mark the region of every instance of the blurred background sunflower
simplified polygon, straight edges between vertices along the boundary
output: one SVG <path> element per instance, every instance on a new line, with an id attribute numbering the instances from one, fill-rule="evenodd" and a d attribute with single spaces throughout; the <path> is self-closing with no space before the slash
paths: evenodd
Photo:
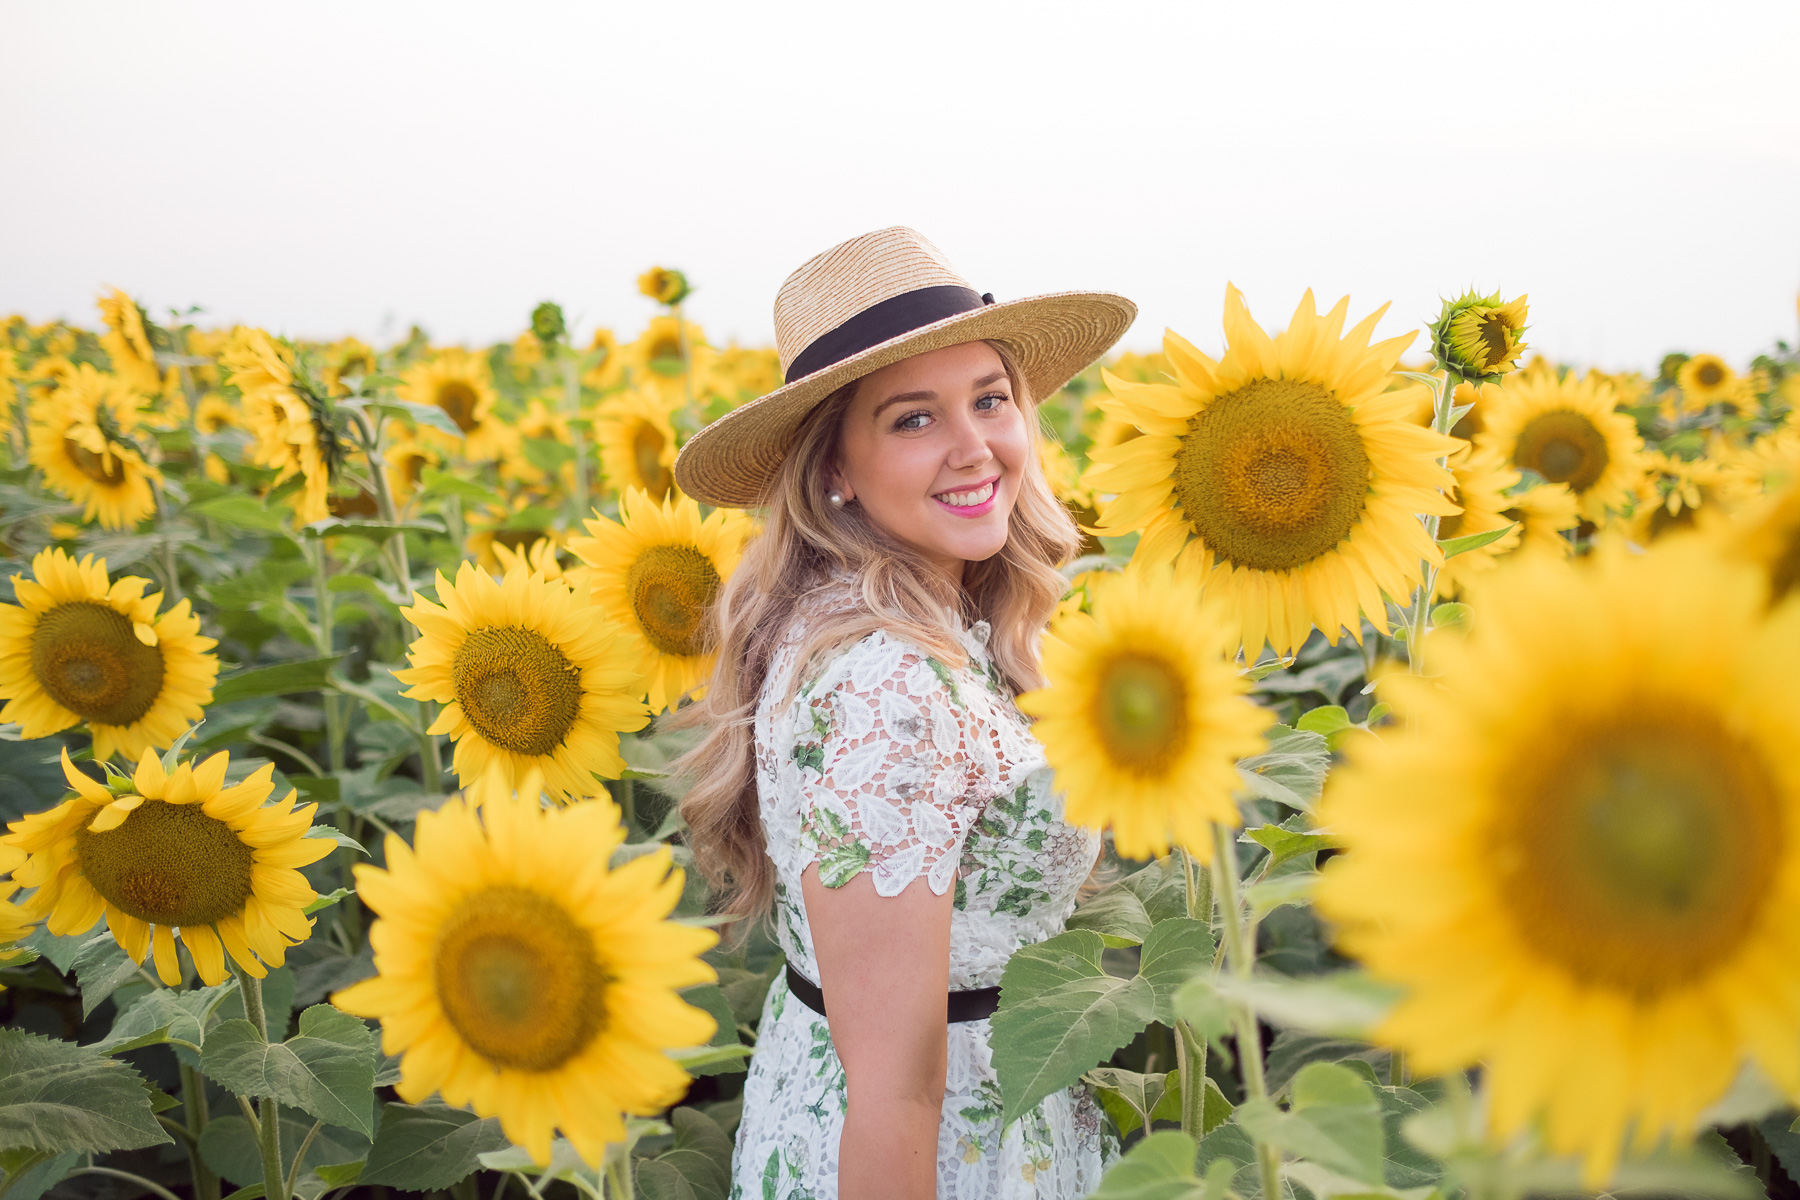
<path id="1" fill-rule="evenodd" d="M 45 483 L 84 508 L 83 521 L 98 521 L 104 529 L 130 530 L 157 509 L 152 484 L 162 478 L 156 468 L 147 463 L 132 437 L 142 418 L 141 397 L 123 377 L 100 372 L 85 362 L 63 374 L 53 391 L 30 404 L 30 461 L 44 472 Z"/>

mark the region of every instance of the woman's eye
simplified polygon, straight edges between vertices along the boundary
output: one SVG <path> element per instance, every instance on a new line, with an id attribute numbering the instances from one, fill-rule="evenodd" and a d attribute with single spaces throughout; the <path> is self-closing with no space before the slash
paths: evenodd
<path id="1" fill-rule="evenodd" d="M 896 430 L 909 431 L 917 431 L 925 428 L 930 419 L 930 414 L 922 411 L 905 414 L 895 424 Z"/>
<path id="2" fill-rule="evenodd" d="M 1008 401 L 1009 397 L 1003 393 L 993 393 L 979 398 L 976 403 L 977 411 L 993 411 Z"/>

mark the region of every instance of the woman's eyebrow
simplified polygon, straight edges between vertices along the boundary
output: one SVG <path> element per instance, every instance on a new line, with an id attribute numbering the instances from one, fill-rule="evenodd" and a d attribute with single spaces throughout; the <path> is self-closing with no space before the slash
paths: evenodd
<path id="1" fill-rule="evenodd" d="M 885 399 L 873 410 L 872 419 L 879 417 L 880 413 L 894 403 L 937 400 L 937 392 L 928 389 L 899 393 Z M 1006 377 L 1006 370 L 1000 369 L 972 382 L 970 386 L 973 390 L 986 387 Z"/>

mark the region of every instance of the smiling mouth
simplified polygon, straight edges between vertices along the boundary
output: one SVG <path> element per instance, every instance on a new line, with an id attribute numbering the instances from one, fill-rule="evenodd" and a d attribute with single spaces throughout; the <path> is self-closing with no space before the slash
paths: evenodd
<path id="1" fill-rule="evenodd" d="M 994 477 L 978 485 L 962 490 L 937 493 L 933 498 L 953 508 L 971 508 L 983 505 L 993 498 L 999 477 Z"/>

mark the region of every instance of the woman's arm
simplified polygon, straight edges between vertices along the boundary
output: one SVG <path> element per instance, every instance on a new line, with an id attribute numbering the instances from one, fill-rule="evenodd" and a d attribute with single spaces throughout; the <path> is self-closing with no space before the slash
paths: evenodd
<path id="1" fill-rule="evenodd" d="M 832 1039 L 847 1076 L 848 1106 L 840 1145 L 838 1194 L 863 1200 L 933 1200 L 937 1193 L 937 1142 L 946 1081 L 948 962 L 954 893 L 934 894 L 925 878 L 918 878 L 893 897 L 880 896 L 869 873 L 859 874 L 840 888 L 825 887 L 814 865 L 803 875 L 803 895 L 829 1016 Z"/>

